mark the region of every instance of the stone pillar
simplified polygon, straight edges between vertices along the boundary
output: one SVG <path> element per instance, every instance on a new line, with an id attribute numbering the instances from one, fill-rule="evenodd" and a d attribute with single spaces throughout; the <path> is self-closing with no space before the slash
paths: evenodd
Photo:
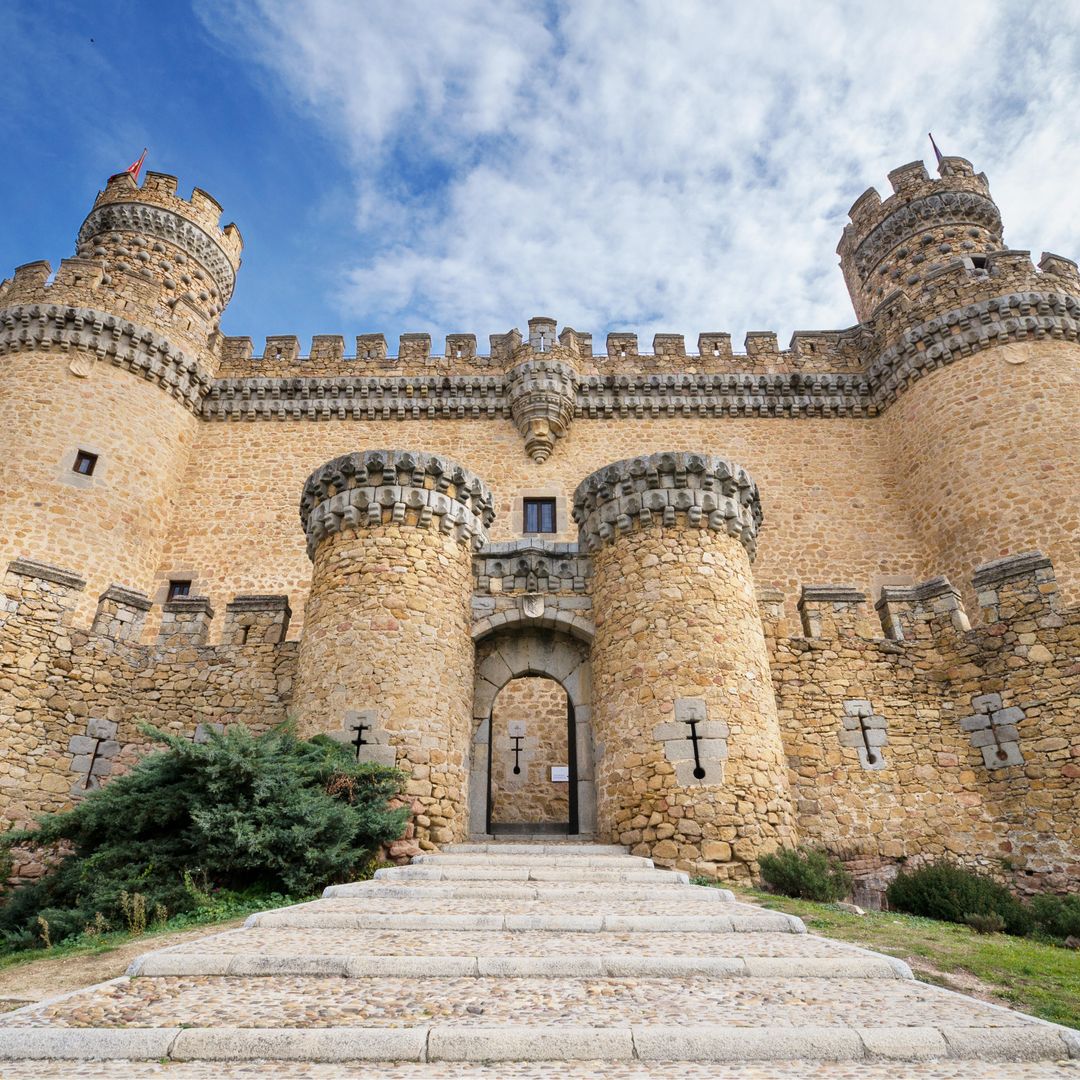
<path id="1" fill-rule="evenodd" d="M 490 493 L 477 477 L 450 460 L 430 454 L 388 450 L 348 454 L 316 469 L 305 485 L 300 509 L 314 570 L 300 649 L 295 709 L 302 733 L 325 732 L 348 743 L 390 745 L 397 766 L 412 775 L 406 791 L 425 807 L 416 820 L 418 837 L 425 848 L 463 838 L 467 830 L 467 768 L 473 688 L 473 647 L 471 635 L 472 552 L 483 544 L 494 513 Z"/>
<path id="2" fill-rule="evenodd" d="M 581 545 L 593 554 L 595 635 L 592 651 L 600 834 L 666 864 L 721 878 L 746 879 L 755 871 L 758 854 L 795 842 L 794 820 L 765 641 L 750 569 L 761 512 L 756 485 L 741 467 L 705 454 L 665 453 L 615 463 L 589 476 L 575 491 L 574 510 Z"/>

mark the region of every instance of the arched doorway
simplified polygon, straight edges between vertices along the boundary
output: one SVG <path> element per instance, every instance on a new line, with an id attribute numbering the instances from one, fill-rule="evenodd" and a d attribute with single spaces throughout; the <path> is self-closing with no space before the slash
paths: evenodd
<path id="1" fill-rule="evenodd" d="M 490 718 L 488 749 L 488 804 L 486 832 L 492 835 L 517 834 L 578 834 L 575 712 L 568 695 L 558 682 L 544 676 L 528 675 L 510 680 L 495 697 Z"/>
<path id="2" fill-rule="evenodd" d="M 550 767 L 566 766 L 565 791 L 565 833 L 592 836 L 597 821 L 591 712 L 591 678 L 588 643 L 558 629 L 525 627 L 520 629 L 504 627 L 478 640 L 476 646 L 476 674 L 469 770 L 469 835 L 490 835 L 489 827 L 500 824 L 498 802 L 493 806 L 492 777 L 496 779 L 495 796 L 505 792 L 504 807 L 514 807 L 514 799 L 505 779 L 505 766 L 492 771 L 493 755 L 501 766 L 509 765 L 511 778 L 514 758 L 509 722 L 523 717 L 511 715 L 529 701 L 543 701 L 550 718 L 545 721 L 545 735 L 534 722 L 531 737 L 528 717 L 517 757 L 520 764 L 530 766 L 526 778 L 532 785 L 545 769 L 546 784 L 537 783 L 537 791 L 517 803 L 528 806 L 528 799 L 543 798 L 543 788 L 552 786 Z M 556 684 L 564 696 L 566 711 L 565 743 L 554 742 L 556 692 L 549 686 L 513 691 L 506 700 L 511 707 L 501 714 L 497 703 L 502 691 L 516 680 L 536 680 Z M 565 747 L 565 761 L 541 760 L 540 742 L 547 741 L 544 756 L 550 756 L 556 746 Z M 528 738 L 537 739 L 532 760 L 521 759 Z M 505 821 L 501 824 L 529 826 L 529 821 Z"/>

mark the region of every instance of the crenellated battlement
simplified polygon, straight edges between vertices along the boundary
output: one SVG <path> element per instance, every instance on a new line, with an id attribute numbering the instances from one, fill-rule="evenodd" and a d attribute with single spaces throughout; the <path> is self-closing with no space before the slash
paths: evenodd
<path id="1" fill-rule="evenodd" d="M 926 274 L 957 255 L 979 257 L 1003 247 L 1001 219 L 984 174 L 976 174 L 967 159 L 949 157 L 941 159 L 938 178 L 931 178 L 920 160 L 895 169 L 888 175 L 894 192 L 883 201 L 875 188 L 869 189 L 854 203 L 849 213 L 850 224 L 845 228 L 837 249 L 857 316 L 866 321 L 883 298 L 895 289 L 909 293 L 923 282 Z"/>
<path id="2" fill-rule="evenodd" d="M 96 197 L 91 215 L 101 207 L 137 203 L 169 211 L 201 229 L 220 246 L 232 262 L 234 271 L 240 267 L 243 240 L 236 223 L 221 224 L 223 208 L 212 196 L 198 187 L 194 187 L 190 198 L 185 200 L 177 195 L 178 177 L 148 170 L 141 187 L 129 173 L 120 173 L 110 178 L 105 187 Z"/>

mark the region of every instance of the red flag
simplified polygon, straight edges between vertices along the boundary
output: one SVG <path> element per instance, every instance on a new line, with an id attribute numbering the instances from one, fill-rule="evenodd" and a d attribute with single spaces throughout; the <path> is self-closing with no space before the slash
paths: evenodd
<path id="1" fill-rule="evenodd" d="M 148 150 L 144 148 L 139 158 L 126 169 L 121 172 L 116 174 L 111 179 L 123 175 L 131 175 L 137 184 Z"/>

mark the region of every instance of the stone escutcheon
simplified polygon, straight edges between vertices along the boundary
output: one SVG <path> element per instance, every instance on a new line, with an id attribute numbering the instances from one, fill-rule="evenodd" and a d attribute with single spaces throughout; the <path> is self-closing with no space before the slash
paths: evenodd
<path id="1" fill-rule="evenodd" d="M 338 531 L 390 524 L 437 529 L 478 550 L 487 540 L 486 530 L 495 516 L 491 492 L 476 475 L 450 459 L 435 454 L 401 450 L 370 450 L 342 455 L 315 470 L 305 484 L 300 506 L 300 515 L 307 538 L 307 551 L 312 560 L 320 540 Z"/>

